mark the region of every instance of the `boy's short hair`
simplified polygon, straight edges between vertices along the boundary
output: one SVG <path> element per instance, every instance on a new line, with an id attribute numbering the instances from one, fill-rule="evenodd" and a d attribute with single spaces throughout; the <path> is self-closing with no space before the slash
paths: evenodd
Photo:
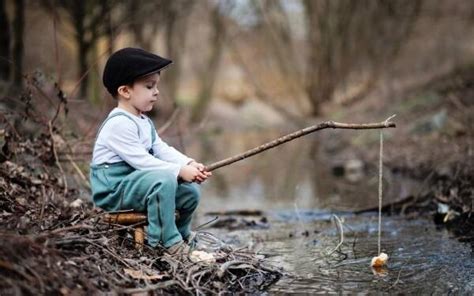
<path id="1" fill-rule="evenodd" d="M 129 47 L 118 50 L 109 57 L 106 63 L 103 74 L 103 84 L 114 98 L 118 93 L 118 88 L 123 85 L 128 85 L 134 82 L 138 78 L 154 73 L 158 73 L 172 63 L 172 61 L 151 53 L 139 48 L 133 48 Z"/>

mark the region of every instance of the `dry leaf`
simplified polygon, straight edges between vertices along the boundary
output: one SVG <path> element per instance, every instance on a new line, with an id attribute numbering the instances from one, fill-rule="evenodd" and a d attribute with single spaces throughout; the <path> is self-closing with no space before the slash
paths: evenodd
<path id="1" fill-rule="evenodd" d="M 198 251 L 196 250 L 191 253 L 190 258 L 192 262 L 201 262 L 210 264 L 216 262 L 216 260 L 213 254 L 202 251 Z"/>

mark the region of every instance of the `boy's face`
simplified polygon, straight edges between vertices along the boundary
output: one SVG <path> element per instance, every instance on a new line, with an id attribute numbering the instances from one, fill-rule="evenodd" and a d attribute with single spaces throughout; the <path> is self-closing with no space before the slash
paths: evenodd
<path id="1" fill-rule="evenodd" d="M 160 78 L 159 74 L 155 73 L 146 76 L 135 81 L 132 86 L 128 88 L 129 93 L 129 97 L 126 102 L 132 107 L 139 113 L 147 112 L 152 110 L 154 104 L 158 99 L 159 94 L 158 85 Z"/>

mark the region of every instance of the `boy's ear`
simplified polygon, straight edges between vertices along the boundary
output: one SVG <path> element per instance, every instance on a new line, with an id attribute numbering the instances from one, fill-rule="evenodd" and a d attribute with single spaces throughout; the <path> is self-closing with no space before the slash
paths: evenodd
<path id="1" fill-rule="evenodd" d="M 130 99 L 130 87 L 126 85 L 124 85 L 120 86 L 117 90 L 118 94 L 123 97 L 128 99 L 129 97 Z"/>

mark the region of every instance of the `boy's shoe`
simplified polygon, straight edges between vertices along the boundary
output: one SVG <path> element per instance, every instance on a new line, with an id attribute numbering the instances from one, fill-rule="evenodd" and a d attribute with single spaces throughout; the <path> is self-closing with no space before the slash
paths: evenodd
<path id="1" fill-rule="evenodd" d="M 173 256 L 186 255 L 188 255 L 191 251 L 191 247 L 186 243 L 182 240 L 181 241 L 171 246 L 166 249 L 167 253 Z"/>
<path id="2" fill-rule="evenodd" d="M 184 237 L 184 241 L 193 249 L 196 248 L 197 242 L 197 233 L 193 231 L 191 231 L 189 235 L 185 238 Z"/>

